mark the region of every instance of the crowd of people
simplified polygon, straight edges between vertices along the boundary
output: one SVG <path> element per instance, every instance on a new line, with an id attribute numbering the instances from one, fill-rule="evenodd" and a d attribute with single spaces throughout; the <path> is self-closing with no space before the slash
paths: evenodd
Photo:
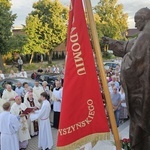
<path id="1" fill-rule="evenodd" d="M 40 78 L 38 77 L 42 74 L 60 74 L 64 75 L 65 70 L 63 65 L 61 68 L 57 65 L 52 65 L 54 66 L 49 66 L 46 68 L 45 69 L 45 70 L 40 67 L 36 70 L 35 69 L 31 75 L 31 78 L 35 80 Z"/>
<path id="2" fill-rule="evenodd" d="M 108 86 L 109 90 L 112 103 L 114 111 L 114 113 L 116 121 L 117 127 L 119 127 L 119 125 L 123 123 L 127 118 L 128 120 L 128 115 L 126 102 L 125 97 L 125 93 L 121 85 L 120 78 L 120 66 L 121 65 L 117 64 L 116 68 L 111 68 L 111 67 L 107 70 L 106 71 L 106 75 L 108 83 Z"/>
<path id="3" fill-rule="evenodd" d="M 65 72 L 64 66 L 60 67 L 57 65 L 52 65 L 54 66 L 49 66 L 43 69 L 44 68 L 40 67 L 36 70 L 33 70 L 33 74 L 32 72 L 31 77 L 33 79 L 38 79 L 41 74 L 60 74 L 64 75 L 64 70 Z M 26 78 L 28 77 L 27 73 L 22 67 L 22 66 L 18 68 L 20 69 L 15 72 L 14 70 L 10 70 L 10 72 L 8 76 L 10 78 L 21 77 Z M 6 76 L 2 71 L 1 69 L 0 72 L 0 80 L 5 79 L 6 77 Z"/>
<path id="4" fill-rule="evenodd" d="M 34 87 L 30 87 L 27 82 L 24 83 L 18 82 L 14 91 L 11 86 L 12 85 L 6 84 L 2 96 L 0 100 L 0 118 L 1 148 L 3 150 L 8 150 L 10 146 L 12 150 L 22 150 L 26 149 L 28 145 L 28 141 L 34 136 L 39 136 L 38 141 L 38 147 L 44 150 L 49 149 L 53 146 L 53 140 L 52 136 L 51 127 L 52 126 L 58 130 L 59 125 L 59 121 L 61 109 L 62 93 L 63 87 L 63 80 L 59 78 L 55 81 L 54 85 L 48 86 L 48 83 L 44 80 L 41 85 L 38 80 L 38 75 L 44 73 L 60 73 L 64 74 L 64 68 L 60 69 L 57 65 L 55 66 L 53 65 L 52 67 L 48 66 L 45 70 L 40 67 L 31 74 L 31 78 L 35 80 L 34 83 Z M 110 93 L 117 125 L 118 126 L 123 121 L 128 118 L 127 108 L 125 98 L 125 94 L 120 82 L 120 65 L 118 64 L 115 69 L 109 68 L 106 72 L 106 77 L 108 82 L 108 86 Z M 27 73 L 22 68 L 18 75 L 12 69 L 9 75 L 10 78 L 17 77 L 23 77 L 27 78 Z M 0 69 L 0 77 L 4 80 L 5 76 Z M 50 120 L 50 112 L 53 112 L 53 120 Z M 25 113 L 27 109 L 32 110 L 26 113 Z M 10 140 L 10 144 L 6 143 Z"/>
<path id="5" fill-rule="evenodd" d="M 28 141 L 34 136 L 39 136 L 38 141 L 38 147 L 44 150 L 48 150 L 52 148 L 53 144 L 53 140 L 52 136 L 51 127 L 52 126 L 58 130 L 61 106 L 62 96 L 62 80 L 59 79 L 55 81 L 54 85 L 49 87 L 47 82 L 43 81 L 41 85 L 38 80 L 35 80 L 33 88 L 29 86 L 27 82 L 21 84 L 19 81 L 14 91 L 11 86 L 12 85 L 6 84 L 5 87 L 6 87 L 3 92 L 2 96 L 0 100 L 0 119 L 1 147 L 2 150 L 9 150 L 7 149 L 16 150 L 25 150 L 28 145 Z M 50 112 L 54 112 L 53 120 L 50 121 Z"/>

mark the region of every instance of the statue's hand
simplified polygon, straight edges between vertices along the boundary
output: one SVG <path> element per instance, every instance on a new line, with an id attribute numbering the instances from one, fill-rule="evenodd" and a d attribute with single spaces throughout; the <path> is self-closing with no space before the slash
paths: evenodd
<path id="1" fill-rule="evenodd" d="M 125 55 L 124 44 L 126 42 L 122 41 L 114 40 L 108 37 L 102 37 L 102 44 L 107 44 L 109 46 L 109 50 L 112 50 L 115 56 L 123 57 Z"/>
<path id="2" fill-rule="evenodd" d="M 123 49 L 119 49 L 115 48 L 117 49 L 113 49 L 113 53 L 115 56 L 122 57 L 125 55 L 125 51 Z"/>
<path id="3" fill-rule="evenodd" d="M 107 37 L 103 36 L 105 37 L 102 37 L 102 43 L 105 44 L 109 44 L 111 40 L 111 38 Z"/>

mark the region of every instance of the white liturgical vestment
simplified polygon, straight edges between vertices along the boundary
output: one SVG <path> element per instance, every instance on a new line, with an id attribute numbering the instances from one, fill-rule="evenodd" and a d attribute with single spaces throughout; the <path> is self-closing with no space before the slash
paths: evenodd
<path id="1" fill-rule="evenodd" d="M 37 96 L 33 98 L 35 98 L 35 99 L 39 100 L 41 96 L 40 94 L 43 92 L 44 92 L 44 91 L 43 87 L 39 85 L 38 87 L 34 86 L 33 89 L 33 95 Z"/>
<path id="2" fill-rule="evenodd" d="M 48 100 L 44 100 L 42 106 L 40 110 L 36 111 L 36 112 L 31 114 L 30 117 L 31 121 L 33 121 L 37 119 L 39 119 L 39 132 L 38 147 L 44 149 L 48 148 L 51 149 L 53 145 L 52 130 L 51 132 L 50 118 L 49 120 L 50 116 L 50 111 L 51 109 L 50 104 Z"/>
<path id="3" fill-rule="evenodd" d="M 20 123 L 15 115 L 10 114 L 10 112 L 6 111 L 2 111 L 4 112 L 0 113 L 0 124 L 1 140 L 1 150 L 19 150 L 19 142 L 17 133 L 20 127 Z"/>
<path id="4" fill-rule="evenodd" d="M 21 129 L 20 127 L 18 134 L 20 143 L 21 142 L 25 141 L 31 138 L 30 137 L 30 136 L 27 122 L 26 117 L 20 117 Z M 19 116 L 19 114 L 21 111 L 26 109 L 28 107 L 24 106 L 26 105 L 22 103 L 19 105 L 15 103 L 14 103 L 11 108 L 10 112 L 14 115 Z"/>
<path id="5" fill-rule="evenodd" d="M 54 99 L 56 99 L 56 98 L 62 101 L 62 89 L 61 87 L 58 91 L 55 87 L 52 94 L 53 106 L 53 108 L 54 112 L 61 112 L 61 102 Z"/>
<path id="6" fill-rule="evenodd" d="M 14 101 L 9 101 L 10 97 L 11 98 L 14 98 L 15 100 L 15 98 L 18 94 L 14 91 L 13 90 L 9 91 L 8 90 L 4 90 L 2 97 L 2 98 L 5 102 L 9 102 L 8 101 L 10 102 L 11 106 L 13 106 L 11 105 L 15 102 Z"/>

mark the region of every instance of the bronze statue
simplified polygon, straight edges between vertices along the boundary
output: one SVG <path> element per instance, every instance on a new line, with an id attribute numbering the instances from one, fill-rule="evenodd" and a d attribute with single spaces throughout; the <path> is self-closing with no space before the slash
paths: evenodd
<path id="1" fill-rule="evenodd" d="M 130 131 L 131 149 L 134 150 L 150 150 L 150 9 L 148 8 L 143 8 L 136 12 L 135 15 L 135 25 L 140 32 L 137 38 L 127 42 L 117 41 L 106 38 L 103 40 L 106 40 L 113 51 L 117 56 L 122 56 L 123 58 L 122 64 L 121 67 L 121 79 L 123 87 L 124 88 L 127 102 L 130 119 Z"/>

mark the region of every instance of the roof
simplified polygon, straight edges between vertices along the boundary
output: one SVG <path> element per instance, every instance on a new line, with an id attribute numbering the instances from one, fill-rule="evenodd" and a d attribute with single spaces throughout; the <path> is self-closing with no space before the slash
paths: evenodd
<path id="1" fill-rule="evenodd" d="M 55 46 L 54 51 L 61 52 L 62 51 L 66 51 L 66 45 L 64 41 L 63 43 L 62 43 L 56 47 Z"/>
<path id="2" fill-rule="evenodd" d="M 23 26 L 14 26 L 12 29 L 13 36 L 14 35 L 18 35 L 23 34 L 24 36 L 25 32 L 23 29 Z"/>
<path id="3" fill-rule="evenodd" d="M 23 26 L 13 26 L 13 28 L 11 29 L 16 30 L 22 30 L 23 28 Z"/>
<path id="4" fill-rule="evenodd" d="M 139 34 L 139 30 L 134 28 L 135 29 L 129 29 L 128 28 L 127 33 L 126 37 L 133 37 Z"/>

